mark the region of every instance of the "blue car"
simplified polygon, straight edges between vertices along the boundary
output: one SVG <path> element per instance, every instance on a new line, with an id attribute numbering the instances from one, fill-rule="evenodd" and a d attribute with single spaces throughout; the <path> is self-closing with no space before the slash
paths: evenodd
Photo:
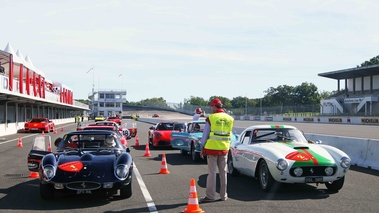
<path id="1" fill-rule="evenodd" d="M 201 160 L 200 155 L 201 150 L 200 143 L 203 133 L 206 121 L 203 119 L 201 120 L 193 121 L 186 123 L 184 128 L 183 131 L 173 131 L 171 134 L 170 142 L 171 141 L 172 148 L 177 149 L 179 149 L 181 154 L 185 156 L 186 155 L 191 154 L 191 157 L 193 161 L 198 162 Z M 233 133 L 232 140 L 232 142 L 237 140 L 238 136 L 237 134 Z M 180 123 L 176 125 L 184 125 Z"/>
<path id="2" fill-rule="evenodd" d="M 119 190 L 120 199 L 132 197 L 132 183 L 133 161 L 129 148 L 121 144 L 118 136 L 113 131 L 99 130 L 81 130 L 83 131 L 70 132 L 63 136 L 63 138 L 58 138 L 55 143 L 56 149 L 55 153 L 51 151 L 51 139 L 47 140 L 44 136 L 35 138 L 32 148 L 28 156 L 28 169 L 32 172 L 38 172 L 39 176 L 40 194 L 41 198 L 48 200 L 53 199 L 55 192 L 62 192 L 74 194 L 102 194 L 108 196 L 116 194 Z"/>

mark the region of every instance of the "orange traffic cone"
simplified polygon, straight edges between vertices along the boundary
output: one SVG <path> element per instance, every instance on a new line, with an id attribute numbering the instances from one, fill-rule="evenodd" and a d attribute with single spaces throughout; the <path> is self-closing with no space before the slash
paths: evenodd
<path id="1" fill-rule="evenodd" d="M 135 145 L 133 146 L 138 147 L 139 145 L 139 141 L 138 136 L 136 136 L 135 141 Z"/>
<path id="2" fill-rule="evenodd" d="M 37 172 L 30 172 L 29 176 L 27 177 L 32 178 L 39 178 L 39 173 Z"/>
<path id="3" fill-rule="evenodd" d="M 151 157 L 151 156 L 149 148 L 149 144 L 147 143 L 146 142 L 145 151 L 144 157 Z"/>
<path id="4" fill-rule="evenodd" d="M 51 152 L 51 143 L 49 142 L 48 144 L 47 151 L 50 152 Z"/>
<path id="5" fill-rule="evenodd" d="M 190 190 L 188 198 L 188 203 L 187 208 L 182 211 L 184 213 L 202 213 L 204 212 L 199 206 L 198 198 L 196 189 L 195 180 L 192 178 L 190 182 Z"/>
<path id="6" fill-rule="evenodd" d="M 54 134 L 57 134 L 57 131 L 55 127 L 54 128 Z"/>
<path id="7" fill-rule="evenodd" d="M 23 147 L 22 141 L 22 137 L 20 136 L 19 135 L 17 147 Z"/>
<path id="8" fill-rule="evenodd" d="M 162 159 L 160 172 L 158 173 L 163 174 L 169 174 L 170 172 L 168 171 L 166 159 L 166 155 L 164 154 L 162 154 Z"/>
<path id="9" fill-rule="evenodd" d="M 42 132 L 42 136 L 44 136 L 45 135 L 43 130 Z"/>

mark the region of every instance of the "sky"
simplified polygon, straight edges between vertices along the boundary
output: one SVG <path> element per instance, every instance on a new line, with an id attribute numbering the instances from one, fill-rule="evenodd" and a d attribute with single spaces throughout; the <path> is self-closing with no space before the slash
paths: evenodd
<path id="1" fill-rule="evenodd" d="M 8 43 L 24 57 L 28 56 L 34 65 L 45 74 L 45 78 L 62 83 L 74 91 L 74 99 L 87 99 L 92 90 L 127 90 L 126 100 L 134 102 L 160 97 L 171 103 L 179 103 L 194 97 L 200 97 L 207 100 L 212 96 L 220 96 L 232 99 L 240 96 L 252 99 L 263 97 L 267 89 L 283 85 L 298 86 L 305 82 L 315 84 L 320 92 L 337 90 L 337 80 L 317 76 L 321 73 L 353 68 L 367 60 L 379 55 L 379 28 L 377 23 L 379 19 L 379 5 L 376 0 L 239 0 L 233 1 L 225 0 L 81 0 L 0 0 L 1 28 L 0 47 L 3 51 Z"/>

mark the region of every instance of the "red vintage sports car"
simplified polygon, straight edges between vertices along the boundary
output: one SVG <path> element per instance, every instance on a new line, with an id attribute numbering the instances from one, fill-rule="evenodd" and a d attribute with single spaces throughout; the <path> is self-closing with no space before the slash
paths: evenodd
<path id="1" fill-rule="evenodd" d="M 124 129 L 126 129 L 130 132 L 130 136 L 132 137 L 136 137 L 138 131 L 137 126 L 137 124 L 135 123 L 125 123 L 120 126 Z"/>
<path id="2" fill-rule="evenodd" d="M 118 123 L 116 124 L 121 125 L 122 121 L 121 118 L 117 117 L 109 117 L 105 120 L 110 121 L 112 121 Z"/>
<path id="3" fill-rule="evenodd" d="M 108 125 L 100 126 L 102 125 L 90 125 L 85 127 L 84 126 L 83 130 L 108 130 L 114 132 L 118 136 L 121 143 L 122 144 L 126 146 L 127 146 L 127 139 L 130 139 L 130 136 L 129 138 L 121 133 L 117 127 Z"/>
<path id="4" fill-rule="evenodd" d="M 24 132 L 53 132 L 55 128 L 55 125 L 53 121 L 48 119 L 49 118 L 41 117 L 35 117 L 30 120 L 25 122 L 24 127 Z"/>

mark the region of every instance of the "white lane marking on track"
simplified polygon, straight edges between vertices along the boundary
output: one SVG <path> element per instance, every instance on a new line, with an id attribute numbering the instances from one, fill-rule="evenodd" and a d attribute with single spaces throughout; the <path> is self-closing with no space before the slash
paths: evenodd
<path id="1" fill-rule="evenodd" d="M 147 189 L 145 184 L 134 162 L 133 163 L 133 170 L 136 176 L 137 180 L 139 184 L 143 195 L 147 204 L 148 208 L 151 213 L 158 213 L 157 209 L 154 203 L 150 194 Z"/>
<path id="2" fill-rule="evenodd" d="M 18 136 L 17 138 L 10 140 L 2 142 L 0 142 L 0 144 L 5 144 L 10 142 L 17 141 L 18 140 Z M 21 137 L 22 139 L 25 138 L 32 137 L 38 134 L 31 134 L 33 135 L 29 135 L 27 136 Z"/>

